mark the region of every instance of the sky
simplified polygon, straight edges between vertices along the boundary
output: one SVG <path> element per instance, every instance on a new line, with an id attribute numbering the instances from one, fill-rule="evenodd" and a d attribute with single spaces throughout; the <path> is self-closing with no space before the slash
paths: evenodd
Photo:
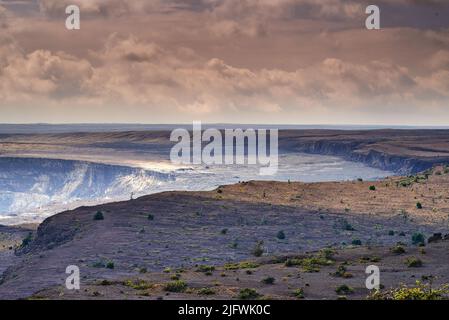
<path id="1" fill-rule="evenodd" d="M 137 0 L 0 0 L 0 123 L 188 123 L 192 120 L 213 123 L 321 124 L 422 125 L 449 125 L 449 1 L 441 0 Z M 79 5 L 81 12 L 81 30 L 67 30 L 65 8 L 72 4 Z M 365 29 L 366 8 L 370 3 L 380 7 L 381 30 Z"/>

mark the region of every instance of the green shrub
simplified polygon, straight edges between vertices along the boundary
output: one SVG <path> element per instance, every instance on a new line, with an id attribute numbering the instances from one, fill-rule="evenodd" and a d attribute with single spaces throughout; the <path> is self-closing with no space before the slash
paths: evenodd
<path id="1" fill-rule="evenodd" d="M 106 264 L 106 268 L 110 269 L 114 269 L 115 267 L 114 262 L 112 261 L 108 261 Z"/>
<path id="2" fill-rule="evenodd" d="M 255 246 L 252 251 L 253 255 L 257 257 L 261 257 L 263 254 L 264 250 L 263 241 L 259 241 Z"/>
<path id="3" fill-rule="evenodd" d="M 412 243 L 415 245 L 421 245 L 425 244 L 425 236 L 421 233 L 420 233 L 417 232 L 412 235 Z"/>
<path id="4" fill-rule="evenodd" d="M 406 252 L 406 251 L 403 246 L 399 245 L 396 245 L 396 246 L 390 249 L 392 253 L 400 255 L 401 254 L 407 253 Z"/>
<path id="5" fill-rule="evenodd" d="M 154 219 L 154 215 L 150 214 L 148 214 L 147 218 L 149 221 L 153 221 Z"/>
<path id="6" fill-rule="evenodd" d="M 343 230 L 348 231 L 355 231 L 355 229 L 346 219 L 342 219 L 344 220 L 341 220 Z"/>
<path id="7" fill-rule="evenodd" d="M 354 289 L 350 287 L 345 284 L 338 286 L 335 290 L 337 294 L 341 295 L 345 295 L 353 293 Z"/>
<path id="8" fill-rule="evenodd" d="M 20 248 L 23 248 L 29 245 L 31 242 L 33 238 L 33 234 L 30 232 L 22 241 Z"/>
<path id="9" fill-rule="evenodd" d="M 279 240 L 284 240 L 286 237 L 284 231 L 279 231 L 276 236 Z"/>
<path id="10" fill-rule="evenodd" d="M 385 292 L 378 290 L 375 291 L 368 296 L 368 299 L 375 300 L 445 300 L 449 299 L 449 285 L 444 285 L 437 288 L 432 288 L 431 284 L 424 284 L 417 280 L 415 286 L 411 286 L 411 287 L 404 285 L 398 288 L 395 288 Z"/>
<path id="11" fill-rule="evenodd" d="M 353 239 L 351 243 L 352 243 L 352 245 L 360 246 L 362 245 L 362 241 L 359 239 Z"/>
<path id="12" fill-rule="evenodd" d="M 202 288 L 198 290 L 198 295 L 213 295 L 217 293 L 211 288 Z"/>
<path id="13" fill-rule="evenodd" d="M 245 288 L 246 289 L 241 289 L 238 296 L 238 299 L 245 300 L 253 300 L 257 299 L 261 296 L 255 289 Z"/>
<path id="14" fill-rule="evenodd" d="M 215 271 L 215 267 L 214 266 L 204 265 L 200 265 L 197 269 L 196 271 L 199 272 L 210 272 Z"/>
<path id="15" fill-rule="evenodd" d="M 373 185 L 372 184 L 369 188 L 370 191 L 375 191 L 376 189 L 377 188 Z"/>
<path id="16" fill-rule="evenodd" d="M 224 269 L 227 270 L 232 270 L 247 269 L 251 269 L 258 268 L 260 265 L 256 263 L 247 261 L 243 261 L 245 262 L 235 263 L 228 263 L 224 265 Z"/>
<path id="17" fill-rule="evenodd" d="M 411 268 L 415 268 L 422 267 L 423 263 L 422 262 L 419 258 L 413 257 L 408 257 L 405 262 L 408 267 Z"/>
<path id="18" fill-rule="evenodd" d="M 331 249 L 326 248 L 321 250 L 317 254 L 303 258 L 290 258 L 285 261 L 285 267 L 299 266 L 298 265 L 303 267 L 303 271 L 311 273 L 312 272 L 320 272 L 320 266 L 329 266 L 334 264 L 335 262 L 333 257 L 335 253 L 335 251 Z"/>
<path id="19" fill-rule="evenodd" d="M 101 211 L 97 211 L 94 216 L 94 220 L 97 221 L 104 220 L 104 217 L 102 212 Z"/>
<path id="20" fill-rule="evenodd" d="M 287 267 L 291 267 L 301 265 L 302 263 L 302 259 L 298 259 L 290 258 L 292 259 L 287 259 L 285 262 L 285 266 Z"/>
<path id="21" fill-rule="evenodd" d="M 267 277 L 263 279 L 262 278 L 262 283 L 269 285 L 273 285 L 275 281 L 275 278 L 273 277 Z"/>
<path id="22" fill-rule="evenodd" d="M 220 233 L 223 235 L 226 235 L 228 231 L 228 230 L 229 229 L 226 228 L 222 229 Z"/>
<path id="23" fill-rule="evenodd" d="M 390 236 L 394 236 L 395 235 L 395 231 L 391 230 L 388 232 L 389 237 Z"/>
<path id="24" fill-rule="evenodd" d="M 423 209 L 423 207 L 421 203 L 419 202 L 417 202 L 416 205 L 417 209 Z"/>
<path id="25" fill-rule="evenodd" d="M 352 278 L 353 276 L 352 274 L 348 273 L 346 267 L 342 265 L 340 265 L 337 269 L 335 273 L 331 274 L 336 277 L 347 278 Z"/>
<path id="26" fill-rule="evenodd" d="M 135 279 L 133 280 L 127 280 L 123 282 L 123 285 L 132 288 L 136 290 L 145 290 L 149 289 L 153 287 L 153 285 L 148 282 L 144 280 L 139 279 Z"/>
<path id="27" fill-rule="evenodd" d="M 300 289 L 296 289 L 293 293 L 293 297 L 294 296 L 298 299 L 304 299 L 305 295 L 304 297 L 304 291 L 301 287 Z"/>
<path id="28" fill-rule="evenodd" d="M 164 290 L 170 292 L 183 292 L 187 289 L 187 285 L 185 281 L 181 280 L 177 280 L 168 283 L 164 286 Z"/>

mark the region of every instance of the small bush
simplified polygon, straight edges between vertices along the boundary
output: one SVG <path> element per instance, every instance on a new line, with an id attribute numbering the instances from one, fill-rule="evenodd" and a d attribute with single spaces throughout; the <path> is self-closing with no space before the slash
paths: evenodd
<path id="1" fill-rule="evenodd" d="M 137 279 L 135 280 L 127 280 L 123 282 L 123 285 L 132 288 L 136 290 L 146 290 L 152 288 L 152 284 L 144 280 Z"/>
<path id="2" fill-rule="evenodd" d="M 229 229 L 225 228 L 220 231 L 220 232 L 222 235 L 226 235 L 228 231 L 228 230 Z"/>
<path id="3" fill-rule="evenodd" d="M 296 289 L 293 293 L 294 296 L 298 299 L 304 299 L 305 295 L 304 297 L 304 291 L 301 287 L 300 289 Z"/>
<path id="4" fill-rule="evenodd" d="M 94 216 L 94 220 L 97 221 L 104 220 L 104 216 L 102 212 L 101 211 L 97 211 Z"/>
<path id="5" fill-rule="evenodd" d="M 423 207 L 421 203 L 419 202 L 417 202 L 416 205 L 417 209 L 423 209 Z"/>
<path id="6" fill-rule="evenodd" d="M 286 237 L 284 231 L 279 231 L 276 236 L 279 240 L 284 240 Z"/>
<path id="7" fill-rule="evenodd" d="M 207 272 L 211 272 L 215 271 L 215 267 L 214 266 L 204 265 L 200 265 L 197 269 L 196 271 L 198 272 L 202 272 L 206 273 Z"/>
<path id="8" fill-rule="evenodd" d="M 341 285 L 335 289 L 336 293 L 340 295 L 345 295 L 353 293 L 354 289 L 350 287 L 345 284 Z"/>
<path id="9" fill-rule="evenodd" d="M 425 238 L 423 234 L 417 232 L 412 235 L 412 243 L 415 245 L 424 245 L 425 243 Z"/>
<path id="10" fill-rule="evenodd" d="M 254 289 L 246 288 L 239 291 L 238 299 L 245 300 L 254 300 L 260 297 L 261 295 Z"/>
<path id="11" fill-rule="evenodd" d="M 449 285 L 444 285 L 438 288 L 434 288 L 429 284 L 424 284 L 417 280 L 415 286 L 410 287 L 405 285 L 385 292 L 379 291 L 375 291 L 367 297 L 368 299 L 375 300 L 445 300 L 449 298 Z"/>
<path id="12" fill-rule="evenodd" d="M 398 255 L 406 253 L 406 251 L 403 246 L 399 245 L 394 246 L 396 247 L 391 248 L 391 252 L 395 254 L 399 254 Z"/>
<path id="13" fill-rule="evenodd" d="M 175 281 L 176 280 L 180 280 L 181 276 L 179 273 L 177 273 L 173 275 L 170 277 L 170 279 Z"/>
<path id="14" fill-rule="evenodd" d="M 245 261 L 247 262 L 233 263 L 228 263 L 224 265 L 224 269 L 227 270 L 232 270 L 247 269 L 251 269 L 258 268 L 260 265 L 256 263 Z"/>
<path id="15" fill-rule="evenodd" d="M 353 239 L 351 243 L 352 243 L 352 245 L 360 246 L 362 245 L 362 241 L 359 239 Z"/>
<path id="16" fill-rule="evenodd" d="M 373 185 L 372 184 L 369 188 L 370 191 L 375 191 L 376 189 L 377 188 Z"/>
<path id="17" fill-rule="evenodd" d="M 411 268 L 415 268 L 422 267 L 423 263 L 422 262 L 419 258 L 413 257 L 408 257 L 405 262 L 408 267 Z"/>
<path id="18" fill-rule="evenodd" d="M 154 219 L 154 215 L 150 214 L 148 214 L 147 218 L 149 221 L 153 221 Z"/>
<path id="19" fill-rule="evenodd" d="M 114 269 L 115 267 L 115 265 L 113 261 L 108 261 L 106 264 L 106 268 L 110 269 Z"/>
<path id="20" fill-rule="evenodd" d="M 291 258 L 293 259 L 288 259 L 285 261 L 285 265 L 286 267 L 290 267 L 297 266 L 302 264 L 302 259 L 297 259 Z"/>
<path id="21" fill-rule="evenodd" d="M 168 292 L 183 292 L 187 289 L 187 285 L 185 281 L 181 280 L 177 280 L 168 283 L 164 286 L 164 290 Z"/>
<path id="22" fill-rule="evenodd" d="M 348 231 L 355 231 L 355 228 L 346 220 L 344 219 L 341 221 L 343 230 Z"/>
<path id="23" fill-rule="evenodd" d="M 340 265 L 337 269 L 335 273 L 331 274 L 336 277 L 347 278 L 351 278 L 354 276 L 350 273 L 348 273 L 346 267 L 342 265 Z"/>
<path id="24" fill-rule="evenodd" d="M 31 242 L 33 238 L 33 234 L 30 232 L 22 241 L 20 248 L 23 248 L 29 245 Z"/>
<path id="25" fill-rule="evenodd" d="M 388 232 L 389 237 L 390 236 L 394 236 L 395 235 L 395 231 L 391 230 Z"/>
<path id="26" fill-rule="evenodd" d="M 217 293 L 211 288 L 202 288 L 198 290 L 198 295 L 213 295 Z"/>
<path id="27" fill-rule="evenodd" d="M 263 241 L 259 241 L 255 246 L 252 251 L 253 255 L 257 257 L 261 257 L 263 254 L 264 250 Z"/>
<path id="28" fill-rule="evenodd" d="M 273 277 L 267 277 L 263 279 L 262 278 L 262 283 L 269 285 L 273 285 L 275 281 L 275 278 Z"/>

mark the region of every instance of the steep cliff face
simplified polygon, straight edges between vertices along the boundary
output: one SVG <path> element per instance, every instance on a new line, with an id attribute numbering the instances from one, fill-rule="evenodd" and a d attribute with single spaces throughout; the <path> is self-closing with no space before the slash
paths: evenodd
<path id="1" fill-rule="evenodd" d="M 362 148 L 370 142 L 349 141 L 316 140 L 318 141 L 311 141 L 297 142 L 296 144 L 289 146 L 289 149 L 294 151 L 314 154 L 338 156 L 347 160 L 361 162 L 372 167 L 384 170 L 392 171 L 400 175 L 414 174 L 428 169 L 438 164 L 445 164 L 449 163 L 449 158 L 443 157 L 438 157 L 425 159 L 417 157 L 410 157 L 384 153 L 366 148 L 362 152 Z"/>
<path id="2" fill-rule="evenodd" d="M 128 196 L 132 193 L 144 193 L 150 188 L 162 181 L 167 181 L 174 178 L 169 174 L 136 168 L 77 161 L 50 159 L 20 158 L 0 158 L 0 212 L 14 213 L 37 209 L 50 203 L 67 203 L 80 199 L 113 198 L 119 196 Z"/>

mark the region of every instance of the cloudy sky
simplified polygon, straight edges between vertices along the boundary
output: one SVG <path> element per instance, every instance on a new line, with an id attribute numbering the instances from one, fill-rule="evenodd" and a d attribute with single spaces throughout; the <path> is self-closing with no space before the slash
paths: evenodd
<path id="1" fill-rule="evenodd" d="M 0 122 L 18 123 L 41 122 L 103 122 L 178 123 L 199 120 L 207 122 L 310 124 L 382 124 L 449 125 L 449 1 L 443 0 L 259 0 L 0 0 Z M 65 6 L 76 3 L 81 8 L 81 30 L 70 31 L 65 28 Z M 367 4 L 377 4 L 381 10 L 381 30 L 366 30 L 365 25 Z"/>

